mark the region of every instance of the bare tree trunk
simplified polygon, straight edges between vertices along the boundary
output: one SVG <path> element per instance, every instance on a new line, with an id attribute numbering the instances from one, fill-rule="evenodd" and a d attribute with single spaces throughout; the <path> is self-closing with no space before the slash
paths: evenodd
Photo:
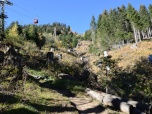
<path id="1" fill-rule="evenodd" d="M 92 28 L 92 32 L 91 36 L 92 40 L 92 44 L 94 45 L 93 41 L 94 43 L 95 33 L 95 32 Z"/>
<path id="2" fill-rule="evenodd" d="M 145 37 L 144 36 L 144 32 L 142 30 L 141 34 L 142 33 L 143 40 Z"/>
<path id="3" fill-rule="evenodd" d="M 136 34 L 137 36 L 135 28 L 133 27 L 134 32 L 135 42 L 137 45 L 137 37 Z"/>
<path id="4" fill-rule="evenodd" d="M 125 43 L 124 45 L 124 40 L 122 40 L 122 44 L 124 48 Z"/>
<path id="5" fill-rule="evenodd" d="M 149 26 L 147 29 L 147 34 L 149 40 L 150 37 L 149 30 Z"/>
<path id="6" fill-rule="evenodd" d="M 138 28 L 138 33 L 140 42 L 141 42 L 141 38 L 139 29 Z"/>

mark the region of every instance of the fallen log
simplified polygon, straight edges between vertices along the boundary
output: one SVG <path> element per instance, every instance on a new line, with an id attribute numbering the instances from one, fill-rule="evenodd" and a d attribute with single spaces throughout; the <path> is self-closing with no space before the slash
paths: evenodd
<path id="1" fill-rule="evenodd" d="M 88 88 L 86 88 L 85 92 L 88 92 L 86 93 L 96 99 L 99 99 L 99 101 L 103 102 L 103 98 L 106 96 L 112 97 L 115 98 L 119 98 L 117 99 L 121 100 L 121 98 L 117 96 L 109 94 L 102 92 L 99 93 Z M 98 98 L 99 97 L 101 98 Z"/>
<path id="2" fill-rule="evenodd" d="M 146 114 L 144 113 L 138 109 L 134 108 L 131 114 Z"/>
<path id="3" fill-rule="evenodd" d="M 87 94 L 94 98 L 95 99 L 101 102 L 102 104 L 104 96 L 101 95 L 101 94 L 91 90 L 88 88 L 84 91 L 88 93 Z"/>
<path id="4" fill-rule="evenodd" d="M 118 99 L 122 101 L 120 102 L 126 102 L 128 104 L 133 106 L 133 107 L 138 109 L 143 112 L 147 111 L 148 113 L 148 111 L 152 114 L 152 107 L 151 109 L 150 105 L 144 104 L 140 102 L 136 101 L 129 101 L 126 99 L 124 99 L 120 97 L 113 95 L 105 93 L 101 92 L 103 93 L 100 93 L 101 95 L 105 97 L 106 96 L 108 96 L 113 98 L 117 98 Z M 91 89 L 90 91 L 92 91 Z M 137 110 L 137 112 L 138 112 L 138 111 Z"/>
<path id="5" fill-rule="evenodd" d="M 144 112 L 145 111 L 150 111 L 151 109 L 150 105 L 144 104 L 137 101 L 127 101 L 127 103 L 132 105 L 134 107 Z"/>
<path id="6" fill-rule="evenodd" d="M 105 96 L 103 99 L 103 104 L 106 105 L 111 106 L 123 112 L 130 114 L 133 112 L 133 106 L 128 104 L 125 102 L 120 102 L 122 101 L 117 98 L 114 98 L 110 96 Z"/>
<path id="7" fill-rule="evenodd" d="M 112 106 L 113 107 L 123 112 L 130 114 L 145 114 L 141 111 L 145 111 L 146 108 L 147 111 L 151 110 L 150 106 L 145 104 L 140 103 L 136 101 L 128 101 L 125 99 L 120 98 L 122 97 L 117 97 L 117 96 L 101 92 L 99 93 L 92 90 L 88 88 L 85 89 L 86 93 L 95 99 L 99 101 L 104 105 Z"/>

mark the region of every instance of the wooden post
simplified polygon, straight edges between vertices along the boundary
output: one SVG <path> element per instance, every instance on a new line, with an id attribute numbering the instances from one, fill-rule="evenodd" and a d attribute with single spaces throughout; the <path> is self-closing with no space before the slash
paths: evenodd
<path id="1" fill-rule="evenodd" d="M 107 80 L 107 71 L 108 73 L 107 68 L 106 67 L 106 69 L 106 93 L 108 93 Z M 107 55 L 108 57 L 107 51 L 104 51 L 104 56 L 106 59 L 106 66 L 107 67 Z"/>
<path id="2" fill-rule="evenodd" d="M 106 67 L 106 93 L 108 93 L 107 81 L 107 74 L 108 72 Z M 106 64 L 107 64 L 107 63 L 106 62 Z"/>

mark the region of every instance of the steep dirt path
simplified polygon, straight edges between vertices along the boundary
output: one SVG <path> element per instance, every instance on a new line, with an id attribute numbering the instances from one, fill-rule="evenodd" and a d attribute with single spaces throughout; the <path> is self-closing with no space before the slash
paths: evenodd
<path id="1" fill-rule="evenodd" d="M 82 96 L 76 96 L 69 92 L 70 91 L 62 90 L 55 90 L 57 91 L 62 95 L 68 97 L 69 99 L 69 100 L 74 107 L 78 110 L 79 114 L 109 114 L 109 113 L 108 109 L 107 109 L 99 104 L 98 102 L 94 100 L 90 97 Z"/>
<path id="2" fill-rule="evenodd" d="M 86 98 L 76 97 L 73 97 L 69 98 L 69 99 L 72 105 L 73 104 L 75 106 L 80 114 L 108 114 L 108 110 L 100 105 L 95 101 L 94 101 L 90 98 Z"/>
<path id="3" fill-rule="evenodd" d="M 88 96 L 84 93 L 84 94 L 80 96 L 81 95 L 76 95 L 72 93 L 70 92 L 72 91 L 67 90 L 63 90 L 55 89 L 54 87 L 54 90 L 61 94 L 61 95 L 66 97 L 68 98 L 70 102 L 79 113 L 80 114 L 118 114 L 118 113 L 120 114 L 124 114 L 125 113 L 121 113 L 117 111 L 111 109 L 103 106 L 98 103 L 100 102 L 96 102 L 98 101 L 92 99 L 92 98 Z M 75 114 L 77 113 L 73 113 L 71 114 Z M 42 85 L 45 87 L 44 85 L 46 84 Z"/>
<path id="4" fill-rule="evenodd" d="M 68 97 L 69 99 L 69 100 L 74 107 L 78 110 L 79 114 L 113 114 L 118 113 L 118 111 L 113 110 L 109 108 L 103 106 L 99 104 L 99 101 L 98 103 L 95 99 L 94 101 L 90 96 L 87 96 L 84 92 L 84 95 L 80 95 L 82 96 L 73 94 L 70 91 L 66 90 L 55 90 L 58 92 L 62 95 Z M 61 76 L 63 79 L 65 74 L 66 78 L 67 79 L 72 79 L 68 77 L 72 77 L 67 74 L 61 73 L 63 74 L 58 76 Z M 120 113 L 119 111 L 119 114 L 123 114 L 124 113 Z"/>

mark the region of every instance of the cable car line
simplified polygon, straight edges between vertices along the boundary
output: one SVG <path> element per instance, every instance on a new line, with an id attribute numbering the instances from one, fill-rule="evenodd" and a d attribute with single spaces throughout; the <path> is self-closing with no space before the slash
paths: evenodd
<path id="1" fill-rule="evenodd" d="M 25 16 L 29 18 L 32 18 L 33 20 L 33 18 L 24 14 L 14 10 L 7 7 L 6 8 L 8 9 L 18 13 Z M 43 20 L 42 22 L 44 22 Z"/>
<path id="2" fill-rule="evenodd" d="M 38 16 L 34 14 L 21 7 L 15 4 L 14 5 L 16 6 L 32 14 L 36 16 Z"/>
<path id="3" fill-rule="evenodd" d="M 33 19 L 33 18 L 26 15 L 19 12 L 6 7 L 8 9 L 18 13 L 25 16 Z"/>
<path id="4" fill-rule="evenodd" d="M 15 4 L 14 5 L 16 6 L 32 14 L 36 16 L 37 16 L 37 15 L 23 8 L 22 7 Z M 48 22 L 50 22 L 40 17 L 38 18 L 40 18 Z"/>

